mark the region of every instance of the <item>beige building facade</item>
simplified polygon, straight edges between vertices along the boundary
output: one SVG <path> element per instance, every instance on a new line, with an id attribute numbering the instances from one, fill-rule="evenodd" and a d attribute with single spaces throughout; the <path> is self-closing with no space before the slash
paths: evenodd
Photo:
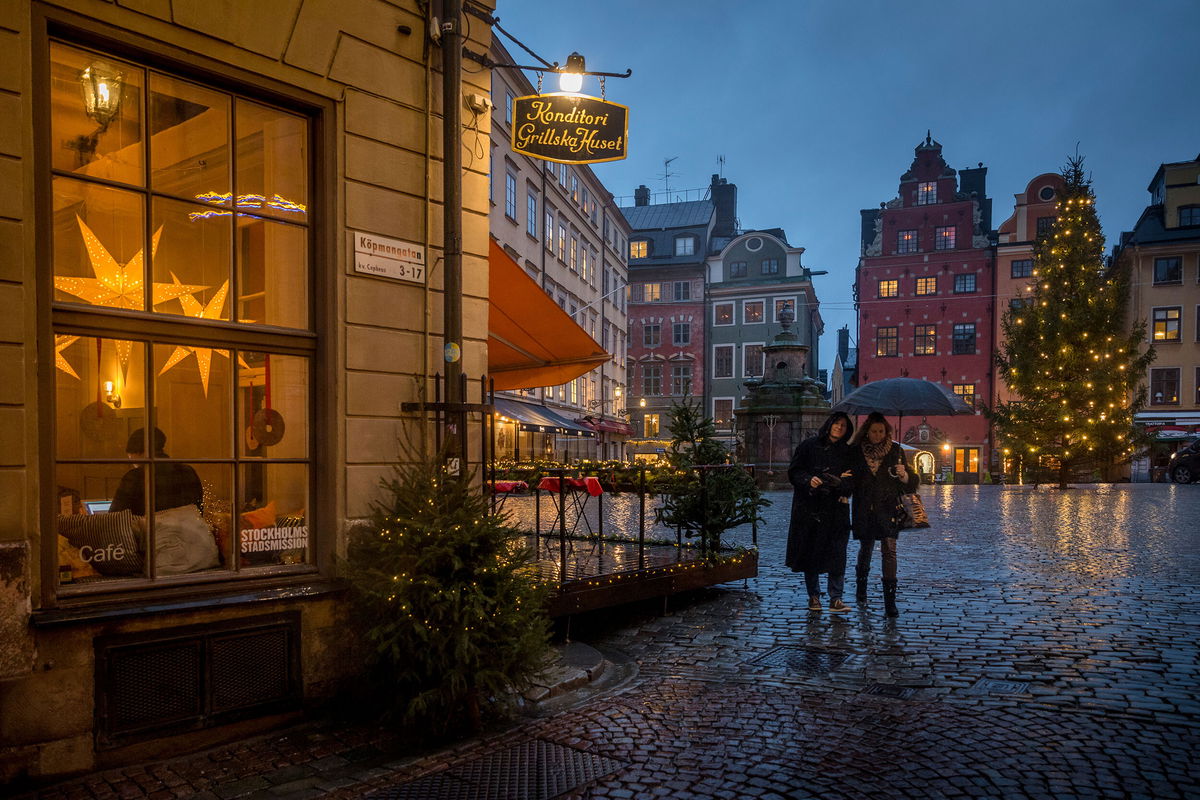
<path id="1" fill-rule="evenodd" d="M 1200 156 L 1193 160 L 1161 164 L 1149 185 L 1150 201 L 1133 230 L 1122 234 L 1120 243 L 1114 248 L 1113 267 L 1128 271 L 1130 283 L 1129 320 L 1146 322 L 1147 338 L 1153 345 L 1157 354 L 1144 379 L 1149 392 L 1146 406 L 1135 419 L 1157 435 L 1154 444 L 1131 465 L 1132 480 L 1163 479 L 1169 454 L 1191 439 L 1200 437 Z"/>
<path id="2" fill-rule="evenodd" d="M 261 2 L 174 0 L 8 0 L 0 5 L 0 337 L 0 784 L 84 771 L 189 749 L 293 718 L 304 706 L 330 698 L 356 664 L 345 652 L 346 602 L 334 578 L 349 530 L 381 499 L 379 481 L 427 426 L 400 404 L 433 398 L 429 380 L 443 366 L 441 57 L 424 4 L 413 0 L 272 0 Z M 487 161 L 469 157 L 472 136 L 489 134 L 486 114 L 462 138 L 463 372 L 474 379 L 487 372 L 489 216 Z M 462 73 L 463 93 L 490 94 L 490 72 L 475 65 Z M 489 25 L 475 21 L 468 47 L 485 53 L 491 45 Z"/>

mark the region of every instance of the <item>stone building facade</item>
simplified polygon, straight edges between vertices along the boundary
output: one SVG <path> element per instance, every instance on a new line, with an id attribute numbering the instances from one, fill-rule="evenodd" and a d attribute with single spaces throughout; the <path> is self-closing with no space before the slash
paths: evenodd
<path id="1" fill-rule="evenodd" d="M 912 166 L 900 177 L 898 196 L 874 209 L 862 210 L 862 253 L 857 270 L 855 292 L 858 309 L 858 385 L 893 377 L 920 378 L 944 384 L 973 405 L 992 396 L 995 305 L 992 297 L 994 257 L 991 235 L 991 202 L 985 194 L 986 167 L 956 171 L 944 161 L 941 144 L 928 137 L 916 147 Z M 973 415 L 931 417 L 924 425 L 920 416 L 905 417 L 897 439 L 927 448 L 936 445 L 938 473 L 951 472 L 957 482 L 977 482 L 992 463 L 989 424 L 979 410 Z"/>
<path id="2" fill-rule="evenodd" d="M 259 3 L 186 0 L 10 0 L 0 5 L 0 233 L 0 607 L 0 783 L 99 768 L 204 745 L 293 718 L 303 706 L 329 698 L 355 666 L 345 653 L 347 608 L 334 579 L 334 559 L 422 421 L 400 405 L 429 396 L 429 377 L 442 369 L 442 146 L 440 54 L 424 4 L 413 0 L 275 0 Z M 463 371 L 475 377 L 487 372 L 489 210 L 487 160 L 470 161 L 463 141 Z M 488 69 L 463 71 L 464 93 L 491 92 Z M 491 28 L 480 18 L 468 27 L 471 50 L 487 52 Z M 487 138 L 488 116 L 476 122 Z"/>

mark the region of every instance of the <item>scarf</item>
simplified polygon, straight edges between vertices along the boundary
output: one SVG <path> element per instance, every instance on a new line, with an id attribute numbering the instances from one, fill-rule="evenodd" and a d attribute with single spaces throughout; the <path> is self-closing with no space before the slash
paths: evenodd
<path id="1" fill-rule="evenodd" d="M 891 447 L 891 442 L 886 440 L 877 444 L 873 444 L 868 441 L 864 440 L 862 444 L 862 449 L 864 457 L 873 475 L 877 473 Z"/>

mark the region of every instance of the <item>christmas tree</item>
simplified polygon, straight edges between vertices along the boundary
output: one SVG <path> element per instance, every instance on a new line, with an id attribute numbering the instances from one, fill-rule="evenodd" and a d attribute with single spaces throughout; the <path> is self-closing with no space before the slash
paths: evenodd
<path id="1" fill-rule="evenodd" d="M 523 547 L 522 535 L 502 516 L 490 514 L 486 498 L 467 476 L 448 475 L 442 458 L 432 457 L 397 466 L 395 478 L 384 483 L 391 501 L 377 509 L 373 525 L 358 532 L 348 546 L 347 571 L 358 621 L 375 655 L 374 665 L 382 711 L 395 712 L 404 722 L 419 722 L 436 735 L 455 732 L 456 728 L 480 729 L 485 711 L 498 710 L 542 668 L 548 651 L 549 623 L 545 613 L 546 585 L 539 581 L 531 552 Z"/>
<path id="2" fill-rule="evenodd" d="M 699 536 L 703 556 L 711 561 L 718 557 L 723 531 L 752 522 L 766 503 L 751 476 L 739 466 L 729 464 L 729 451 L 717 438 L 714 422 L 701 413 L 699 404 L 684 401 L 671 406 L 669 426 L 672 434 L 668 457 L 674 474 L 659 484 L 663 491 L 663 503 L 656 512 L 658 523 L 683 529 L 689 538 Z"/>
<path id="3" fill-rule="evenodd" d="M 1144 321 L 1129 328 L 1125 322 L 1129 280 L 1123 273 L 1106 271 L 1103 256 L 1104 242 L 1090 179 L 1083 171 L 1083 158 L 1071 158 L 1062 173 L 1067 185 L 1058 199 L 1056 222 L 1036 243 L 1032 293 L 1027 303 L 1008 308 L 1002 319 L 1004 340 L 996 356 L 998 375 L 1017 398 L 988 410 L 1001 445 L 1012 450 L 1025 464 L 1057 463 L 1059 487 L 1066 488 L 1073 470 L 1080 467 L 1106 468 L 1129 458 L 1139 441 L 1132 417 L 1145 404 L 1146 390 L 1141 381 L 1154 357 L 1153 348 L 1138 354 L 1145 337 Z"/>

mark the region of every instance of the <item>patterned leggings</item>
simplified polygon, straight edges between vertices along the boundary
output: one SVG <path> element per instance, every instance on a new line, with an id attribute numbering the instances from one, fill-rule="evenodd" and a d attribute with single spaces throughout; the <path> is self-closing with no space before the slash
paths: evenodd
<path id="1" fill-rule="evenodd" d="M 880 547 L 882 558 L 883 581 L 894 582 L 897 578 L 897 537 L 888 537 L 880 540 Z M 856 576 L 859 581 L 866 581 L 870 571 L 870 564 L 876 540 L 863 538 L 860 543 L 856 566 Z"/>

